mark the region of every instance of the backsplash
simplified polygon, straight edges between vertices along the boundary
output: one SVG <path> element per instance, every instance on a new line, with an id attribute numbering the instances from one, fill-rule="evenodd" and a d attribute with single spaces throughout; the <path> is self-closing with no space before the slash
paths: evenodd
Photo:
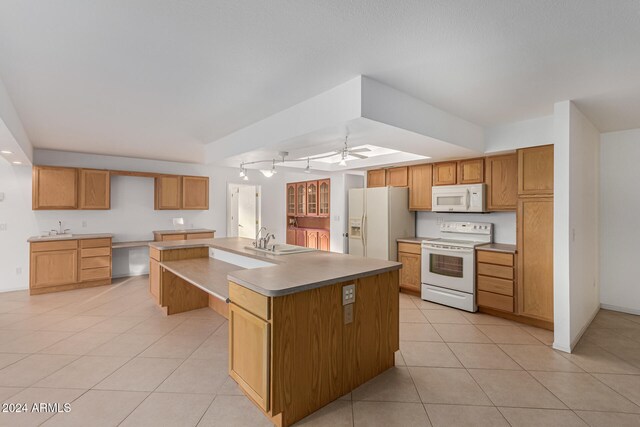
<path id="1" fill-rule="evenodd" d="M 516 212 L 496 212 L 485 214 L 453 213 L 418 212 L 416 218 L 416 235 L 420 237 L 438 237 L 440 233 L 439 228 L 439 221 L 440 217 L 444 221 L 486 222 L 494 224 L 494 242 L 499 243 L 516 244 Z"/>

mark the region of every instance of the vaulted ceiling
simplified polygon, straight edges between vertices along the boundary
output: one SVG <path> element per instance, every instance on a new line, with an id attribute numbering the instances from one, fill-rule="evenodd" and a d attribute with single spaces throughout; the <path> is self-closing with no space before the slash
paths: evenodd
<path id="1" fill-rule="evenodd" d="M 421 99 L 441 109 L 485 127 L 551 114 L 554 101 L 573 99 L 602 131 L 640 127 L 640 2 L 633 0 L 600 1 L 594 0 L 536 0 L 360 1 L 166 0 L 3 0 L 0 4 L 0 76 L 34 147 L 194 162 L 203 160 L 203 145 L 362 74 Z"/>

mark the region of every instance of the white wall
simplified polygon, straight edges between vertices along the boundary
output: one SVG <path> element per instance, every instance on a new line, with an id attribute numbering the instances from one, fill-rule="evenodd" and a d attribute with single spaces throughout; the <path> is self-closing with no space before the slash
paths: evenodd
<path id="1" fill-rule="evenodd" d="M 499 243 L 516 244 L 516 212 L 497 212 L 486 214 L 445 213 L 427 212 L 417 212 L 416 235 L 419 237 L 439 237 L 440 235 L 438 218 L 440 218 L 444 221 L 453 221 L 486 222 L 494 224 L 494 242 Z"/>
<path id="2" fill-rule="evenodd" d="M 542 117 L 492 127 L 485 129 L 485 152 L 488 154 L 521 148 L 550 144 L 554 142 L 554 115 Z"/>
<path id="3" fill-rule="evenodd" d="M 638 282 L 640 275 L 640 250 L 638 246 L 640 239 L 640 228 L 635 226 L 640 208 L 640 191 L 638 187 L 638 159 L 640 159 L 640 128 L 626 131 L 605 133 L 601 135 L 600 144 L 600 192 L 601 196 L 600 223 L 600 295 L 602 307 L 640 315 L 640 289 Z"/>
<path id="4" fill-rule="evenodd" d="M 571 101 L 556 103 L 554 111 L 556 138 L 555 144 L 554 181 L 554 311 L 555 333 L 554 347 L 567 351 L 573 348 L 592 320 L 600 306 L 599 292 L 599 175 L 599 132 Z"/>
<path id="5" fill-rule="evenodd" d="M 226 236 L 226 195 L 228 183 L 249 183 L 260 185 L 262 190 L 262 224 L 276 235 L 276 242 L 286 241 L 285 196 L 286 183 L 328 177 L 324 175 L 299 173 L 282 170 L 271 178 L 265 178 L 257 171 L 249 171 L 250 181 L 243 181 L 239 178 L 237 169 L 180 163 L 40 150 L 35 150 L 35 164 L 46 165 L 113 169 L 210 176 L 210 209 L 206 211 L 154 211 L 153 206 L 153 179 L 147 178 L 112 176 L 112 205 L 109 211 L 31 211 L 31 167 L 14 167 L 5 162 L 0 162 L 0 192 L 5 192 L 5 200 L 0 203 L 0 224 L 7 224 L 7 231 L 0 232 L 0 291 L 28 288 L 28 238 L 56 227 L 59 220 L 74 233 L 113 233 L 114 241 L 137 240 L 151 240 L 153 230 L 172 228 L 172 217 L 184 217 L 186 227 L 215 229 L 218 237 Z M 114 277 L 148 273 L 148 248 L 120 249 L 114 251 Z M 339 187 L 332 191 L 332 197 L 345 197 Z M 336 227 L 342 227 L 342 217 L 336 223 Z M 21 274 L 16 274 L 16 269 L 23 269 Z"/>

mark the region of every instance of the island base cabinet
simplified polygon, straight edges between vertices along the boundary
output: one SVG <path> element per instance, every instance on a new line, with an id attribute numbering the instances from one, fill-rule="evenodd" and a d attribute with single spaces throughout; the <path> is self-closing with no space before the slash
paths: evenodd
<path id="1" fill-rule="evenodd" d="M 269 361 L 270 339 L 270 323 L 262 319 L 234 304 L 229 304 L 229 374 L 264 412 L 269 411 Z"/>
<path id="2" fill-rule="evenodd" d="M 266 297 L 230 281 L 229 352 L 229 371 L 246 395 L 278 426 L 289 426 L 344 395 L 393 366 L 395 362 L 395 353 L 399 348 L 399 276 L 397 270 L 278 297 Z M 355 302 L 345 307 L 342 303 L 343 286 L 355 284 Z M 233 289 L 242 289 L 242 299 Z"/>

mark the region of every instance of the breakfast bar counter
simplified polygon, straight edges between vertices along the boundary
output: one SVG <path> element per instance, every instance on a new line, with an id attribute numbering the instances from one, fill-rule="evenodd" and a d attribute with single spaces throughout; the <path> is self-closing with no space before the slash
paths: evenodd
<path id="1" fill-rule="evenodd" d="M 393 366 L 399 343 L 399 263 L 320 251 L 311 251 L 278 255 L 251 248 L 252 240 L 240 238 L 220 238 L 185 241 L 154 242 L 150 244 L 150 293 L 168 315 L 209 306 L 229 319 L 229 374 L 257 407 L 277 426 L 289 426 L 344 395 Z"/>

